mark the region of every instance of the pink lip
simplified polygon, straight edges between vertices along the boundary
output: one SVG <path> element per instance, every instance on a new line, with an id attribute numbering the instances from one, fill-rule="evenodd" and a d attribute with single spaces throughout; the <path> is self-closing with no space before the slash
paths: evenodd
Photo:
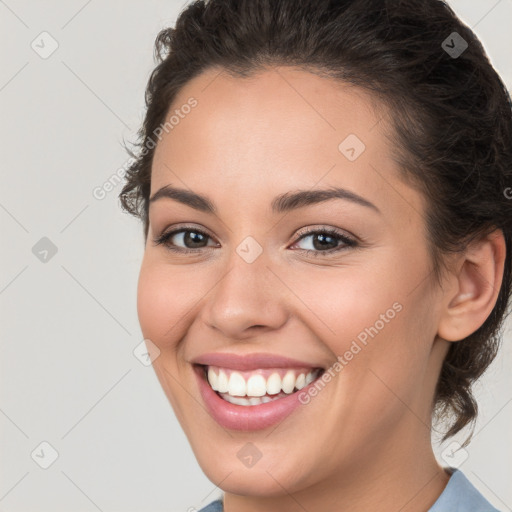
<path id="1" fill-rule="evenodd" d="M 272 354 L 257 353 L 241 355 L 230 353 L 211 353 L 204 354 L 192 360 L 192 364 L 198 364 L 208 366 L 216 366 L 243 371 L 255 370 L 261 368 L 317 368 L 320 366 L 315 366 L 310 363 Z"/>
<path id="2" fill-rule="evenodd" d="M 222 426 L 227 429 L 243 431 L 251 431 L 264 429 L 282 421 L 301 405 L 299 398 L 299 394 L 307 391 L 309 387 L 314 385 L 316 380 L 303 388 L 299 391 L 282 398 L 263 404 L 252 406 L 244 406 L 232 404 L 224 400 L 211 388 L 206 379 L 203 366 L 194 365 L 194 370 L 196 374 L 201 395 L 211 416 Z"/>

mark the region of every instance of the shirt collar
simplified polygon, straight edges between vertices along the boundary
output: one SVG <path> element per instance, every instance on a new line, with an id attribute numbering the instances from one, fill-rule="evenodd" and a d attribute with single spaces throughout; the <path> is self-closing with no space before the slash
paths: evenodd
<path id="1" fill-rule="evenodd" d="M 428 512 L 499 512 L 483 496 L 461 471 L 456 468 L 445 468 L 451 475 L 447 485 L 437 500 Z"/>

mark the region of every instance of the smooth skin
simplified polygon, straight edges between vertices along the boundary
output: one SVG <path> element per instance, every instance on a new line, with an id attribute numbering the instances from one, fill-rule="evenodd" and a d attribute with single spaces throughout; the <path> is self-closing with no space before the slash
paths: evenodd
<path id="1" fill-rule="evenodd" d="M 432 453 L 430 422 L 432 402 L 441 365 L 451 343 L 477 331 L 494 308 L 503 275 L 505 245 L 501 230 L 469 247 L 465 253 L 451 259 L 451 270 L 440 287 L 435 284 L 425 235 L 425 203 L 422 195 L 401 180 L 385 130 L 391 115 L 365 91 L 291 67 L 267 68 L 250 79 L 234 78 L 218 69 L 210 69 L 184 85 L 171 108 L 173 111 L 193 96 L 198 105 L 158 142 L 152 169 L 151 195 L 167 184 L 207 196 L 217 209 L 215 214 L 205 213 L 167 197 L 150 203 L 150 227 L 138 283 L 138 316 L 144 336 L 162 351 L 152 365 L 206 476 L 225 491 L 225 512 L 325 511 L 427 512 L 448 483 L 448 475 Z M 251 433 L 225 430 L 206 412 L 190 360 L 206 352 L 281 354 L 326 368 L 331 367 L 364 329 L 373 325 L 397 301 L 403 307 L 307 405 L 302 405 L 275 427 Z M 378 211 L 341 198 L 274 215 L 270 209 L 273 198 L 301 190 L 343 187 L 373 203 Z M 153 239 L 184 223 L 210 236 L 203 238 L 202 248 L 192 254 L 178 254 Z M 334 228 L 358 242 L 328 256 L 326 249 L 345 245 L 335 237 L 327 246 L 318 244 L 318 235 L 308 235 L 300 240 L 303 227 Z M 367 147 L 354 162 L 347 159 L 337 147 L 349 134 L 355 134 Z M 252 263 L 247 262 L 235 250 L 247 236 L 254 238 L 264 251 Z M 253 443 L 263 455 L 253 467 L 246 467 L 236 454 L 248 442 Z M 176 234 L 167 243 L 181 249 L 202 247 L 191 232 Z"/>

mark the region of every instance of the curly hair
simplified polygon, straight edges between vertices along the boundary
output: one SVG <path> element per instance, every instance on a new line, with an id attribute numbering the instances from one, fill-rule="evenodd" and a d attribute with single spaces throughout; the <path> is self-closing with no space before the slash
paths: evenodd
<path id="1" fill-rule="evenodd" d="M 508 91 L 490 62 L 480 41 L 443 0 L 196 0 L 182 10 L 173 28 L 166 28 L 158 34 L 155 44 L 155 58 L 158 62 L 150 77 L 145 93 L 146 113 L 134 151 L 127 149 L 132 157 L 119 198 L 123 209 L 142 219 L 147 238 L 151 168 L 157 134 L 177 94 L 187 82 L 206 70 L 219 68 L 235 77 L 245 78 L 271 66 L 283 65 L 292 66 L 365 89 L 391 112 L 391 140 L 401 177 L 422 193 L 427 200 L 426 223 L 428 244 L 434 275 L 439 283 L 446 267 L 445 255 L 463 251 L 471 241 L 500 229 L 504 234 L 507 255 L 500 291 L 493 310 L 481 327 L 469 336 L 451 345 L 442 366 L 432 406 L 432 420 L 451 419 L 451 423 L 442 440 L 449 438 L 476 420 L 478 408 L 471 389 L 473 384 L 488 368 L 498 352 L 511 291 L 512 204 L 505 191 L 512 182 L 512 103 Z M 455 47 L 455 41 L 463 46 L 460 56 L 447 50 Z M 468 445 L 472 432 L 462 446 Z"/>

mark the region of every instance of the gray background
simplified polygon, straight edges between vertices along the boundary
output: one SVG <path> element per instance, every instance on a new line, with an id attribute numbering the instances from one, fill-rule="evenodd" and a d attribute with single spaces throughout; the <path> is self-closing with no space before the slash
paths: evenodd
<path id="1" fill-rule="evenodd" d="M 121 212 L 117 200 L 120 184 L 100 201 L 93 196 L 93 190 L 107 181 L 128 160 L 120 141 L 132 140 L 143 118 L 143 91 L 152 66 L 153 41 L 159 29 L 174 23 L 183 1 L 37 1 L 0 0 L 0 38 L 2 57 L 0 69 L 1 153 L 0 221 L 2 230 L 0 286 L 1 323 L 0 422 L 1 448 L 0 511 L 184 511 L 202 507 L 221 493 L 202 473 L 150 366 L 144 366 L 132 353 L 142 340 L 136 312 L 136 286 L 143 249 L 142 229 L 137 220 Z M 475 486 L 501 511 L 512 510 L 512 364 L 511 331 L 507 326 L 503 351 L 476 389 L 481 410 L 473 442 L 448 465 L 442 454 L 450 452 L 450 446 L 435 446 L 443 466 L 458 464 Z M 476 31 L 508 87 L 512 86 L 512 0 L 461 0 L 449 2 L 462 19 Z M 59 44 L 57 50 L 45 60 L 30 45 L 35 40 L 40 52 L 50 50 L 54 39 Z M 39 466 L 50 461 L 51 452 L 42 441 L 47 441 L 60 455 L 47 470 Z M 47 237 L 58 251 L 53 256 L 48 244 Z"/>

